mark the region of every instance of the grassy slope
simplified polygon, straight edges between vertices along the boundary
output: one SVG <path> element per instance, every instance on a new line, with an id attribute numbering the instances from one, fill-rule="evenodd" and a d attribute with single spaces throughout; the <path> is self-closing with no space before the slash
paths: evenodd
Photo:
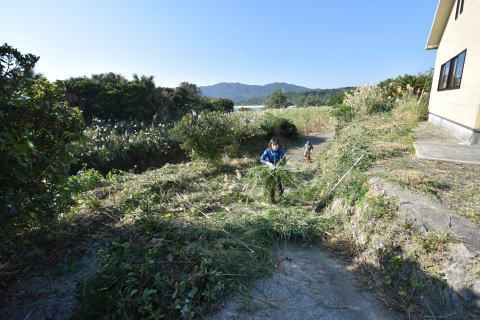
<path id="1" fill-rule="evenodd" d="M 82 194 L 75 209 L 50 227 L 54 232 L 48 235 L 36 235 L 29 239 L 42 239 L 51 249 L 91 239 L 108 239 L 112 242 L 104 252 L 97 277 L 89 282 L 81 298 L 90 308 L 77 314 L 79 318 L 99 317 L 107 314 L 114 318 L 153 318 L 163 316 L 168 319 L 191 318 L 205 313 L 232 289 L 240 287 L 254 277 L 271 272 L 275 264 L 272 252 L 277 240 L 288 238 L 296 231 L 302 231 L 310 241 L 318 238 L 349 239 L 349 234 L 345 230 L 349 223 L 347 213 L 351 205 L 369 204 L 371 213 L 381 226 L 395 213 L 394 200 L 368 198 L 365 183 L 368 176 L 364 171 L 379 161 L 390 163 L 412 155 L 413 129 L 417 122 L 398 110 L 356 119 L 339 131 L 334 143 L 318 159 L 317 175 L 311 180 L 311 168 L 297 174 L 300 188 L 287 192 L 285 200 L 279 205 L 272 205 L 265 201 L 260 189 L 252 187 L 251 180 L 245 177 L 245 170 L 257 163 L 256 158 L 226 159 L 227 165 L 215 168 L 200 162 L 172 165 L 140 174 L 113 177 L 101 187 Z M 327 110 L 322 108 L 307 108 L 269 111 L 293 121 L 303 133 L 319 131 L 333 126 L 335 122 L 327 117 Z M 342 207 L 330 207 L 321 215 L 311 213 L 311 204 L 321 198 L 358 157 L 363 154 L 367 156 L 335 192 L 333 202 L 342 202 Z M 387 272 L 382 277 L 393 275 L 393 268 L 402 261 L 387 259 Z M 418 254 L 425 256 L 424 241 L 414 240 L 412 235 L 409 241 L 418 246 Z M 393 300 L 413 304 L 414 295 L 406 297 L 392 295 Z M 409 293 L 418 283 L 412 282 L 400 294 Z"/>

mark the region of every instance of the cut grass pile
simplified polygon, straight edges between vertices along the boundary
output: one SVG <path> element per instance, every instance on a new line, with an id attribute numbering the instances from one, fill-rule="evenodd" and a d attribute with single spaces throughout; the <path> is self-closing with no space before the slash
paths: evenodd
<path id="1" fill-rule="evenodd" d="M 80 319 L 96 317 L 158 319 L 189 319 L 203 315 L 215 306 L 215 302 L 223 297 L 232 289 L 249 280 L 272 271 L 275 265 L 274 248 L 280 239 L 286 239 L 299 232 L 306 241 L 325 237 L 335 218 L 320 216 L 298 206 L 292 193 L 281 207 L 266 203 L 256 189 L 246 187 L 252 183 L 252 177 L 242 177 L 235 172 L 252 166 L 254 159 L 232 160 L 228 165 L 214 169 L 207 165 L 197 162 L 181 165 L 171 165 L 139 175 L 131 175 L 128 183 L 110 186 L 108 195 L 97 190 L 93 196 L 104 194 L 89 203 L 96 204 L 83 207 L 71 215 L 101 215 L 104 211 L 116 212 L 118 219 L 111 231 L 112 241 L 100 256 L 101 263 L 96 277 L 89 282 L 82 292 L 81 298 L 85 307 L 75 315 Z M 294 175 L 281 168 L 286 183 Z M 253 171 L 258 173 L 264 167 L 254 167 Z"/>

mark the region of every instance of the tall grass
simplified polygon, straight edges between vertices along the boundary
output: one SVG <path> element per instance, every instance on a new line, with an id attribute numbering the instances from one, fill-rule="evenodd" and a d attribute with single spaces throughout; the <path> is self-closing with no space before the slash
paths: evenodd
<path id="1" fill-rule="evenodd" d="M 358 87 L 351 93 L 346 93 L 343 103 L 348 106 L 350 106 L 355 114 L 362 115 L 366 115 L 378 112 L 390 110 L 393 105 L 391 99 L 388 99 L 385 90 L 377 86 L 364 86 Z"/>
<path id="2" fill-rule="evenodd" d="M 295 124 L 299 132 L 303 134 L 316 133 L 314 132 L 330 131 L 334 129 L 334 121 L 329 115 L 329 107 L 308 107 L 306 108 L 278 109 L 273 109 L 266 111 L 278 117 L 282 117 L 291 121 Z"/>
<path id="3" fill-rule="evenodd" d="M 423 93 L 419 96 L 410 91 L 402 96 L 396 99 L 395 103 L 396 105 L 396 112 L 411 120 L 426 120 L 428 116 L 428 106 L 429 96 L 427 93 Z"/>
<path id="4" fill-rule="evenodd" d="M 84 138 L 74 144 L 77 161 L 76 170 L 85 165 L 90 168 L 93 168 L 105 173 L 113 169 L 142 171 L 150 167 L 158 167 L 169 161 L 173 160 L 181 155 L 178 145 L 169 138 L 167 129 L 165 125 L 156 123 L 148 124 L 137 122 L 122 121 L 118 122 L 106 121 L 94 119 L 91 125 L 84 130 Z"/>

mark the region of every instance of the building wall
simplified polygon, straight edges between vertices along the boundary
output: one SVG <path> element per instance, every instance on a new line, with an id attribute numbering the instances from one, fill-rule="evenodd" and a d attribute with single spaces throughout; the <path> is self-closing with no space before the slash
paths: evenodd
<path id="1" fill-rule="evenodd" d="M 457 21 L 455 18 L 456 4 L 453 6 L 452 11 L 437 51 L 433 81 L 429 107 L 429 112 L 434 115 L 452 121 L 453 126 L 455 124 L 479 131 L 480 127 L 480 1 L 476 0 L 464 0 L 464 8 L 463 13 L 459 15 Z M 438 83 L 442 64 L 446 62 L 460 53 L 467 48 L 467 50 L 461 85 L 459 89 L 438 91 Z M 464 137 L 456 135 L 463 140 Z"/>

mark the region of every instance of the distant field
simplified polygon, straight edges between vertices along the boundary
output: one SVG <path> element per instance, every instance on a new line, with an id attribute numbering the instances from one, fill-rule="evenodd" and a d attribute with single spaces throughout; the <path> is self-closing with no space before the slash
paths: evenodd
<path id="1" fill-rule="evenodd" d="M 278 109 L 270 109 L 267 111 L 273 114 L 287 119 L 292 121 L 296 125 L 299 132 L 303 134 L 306 134 L 314 132 L 330 131 L 334 130 L 334 119 L 329 116 L 330 107 L 308 107 L 306 108 Z"/>

